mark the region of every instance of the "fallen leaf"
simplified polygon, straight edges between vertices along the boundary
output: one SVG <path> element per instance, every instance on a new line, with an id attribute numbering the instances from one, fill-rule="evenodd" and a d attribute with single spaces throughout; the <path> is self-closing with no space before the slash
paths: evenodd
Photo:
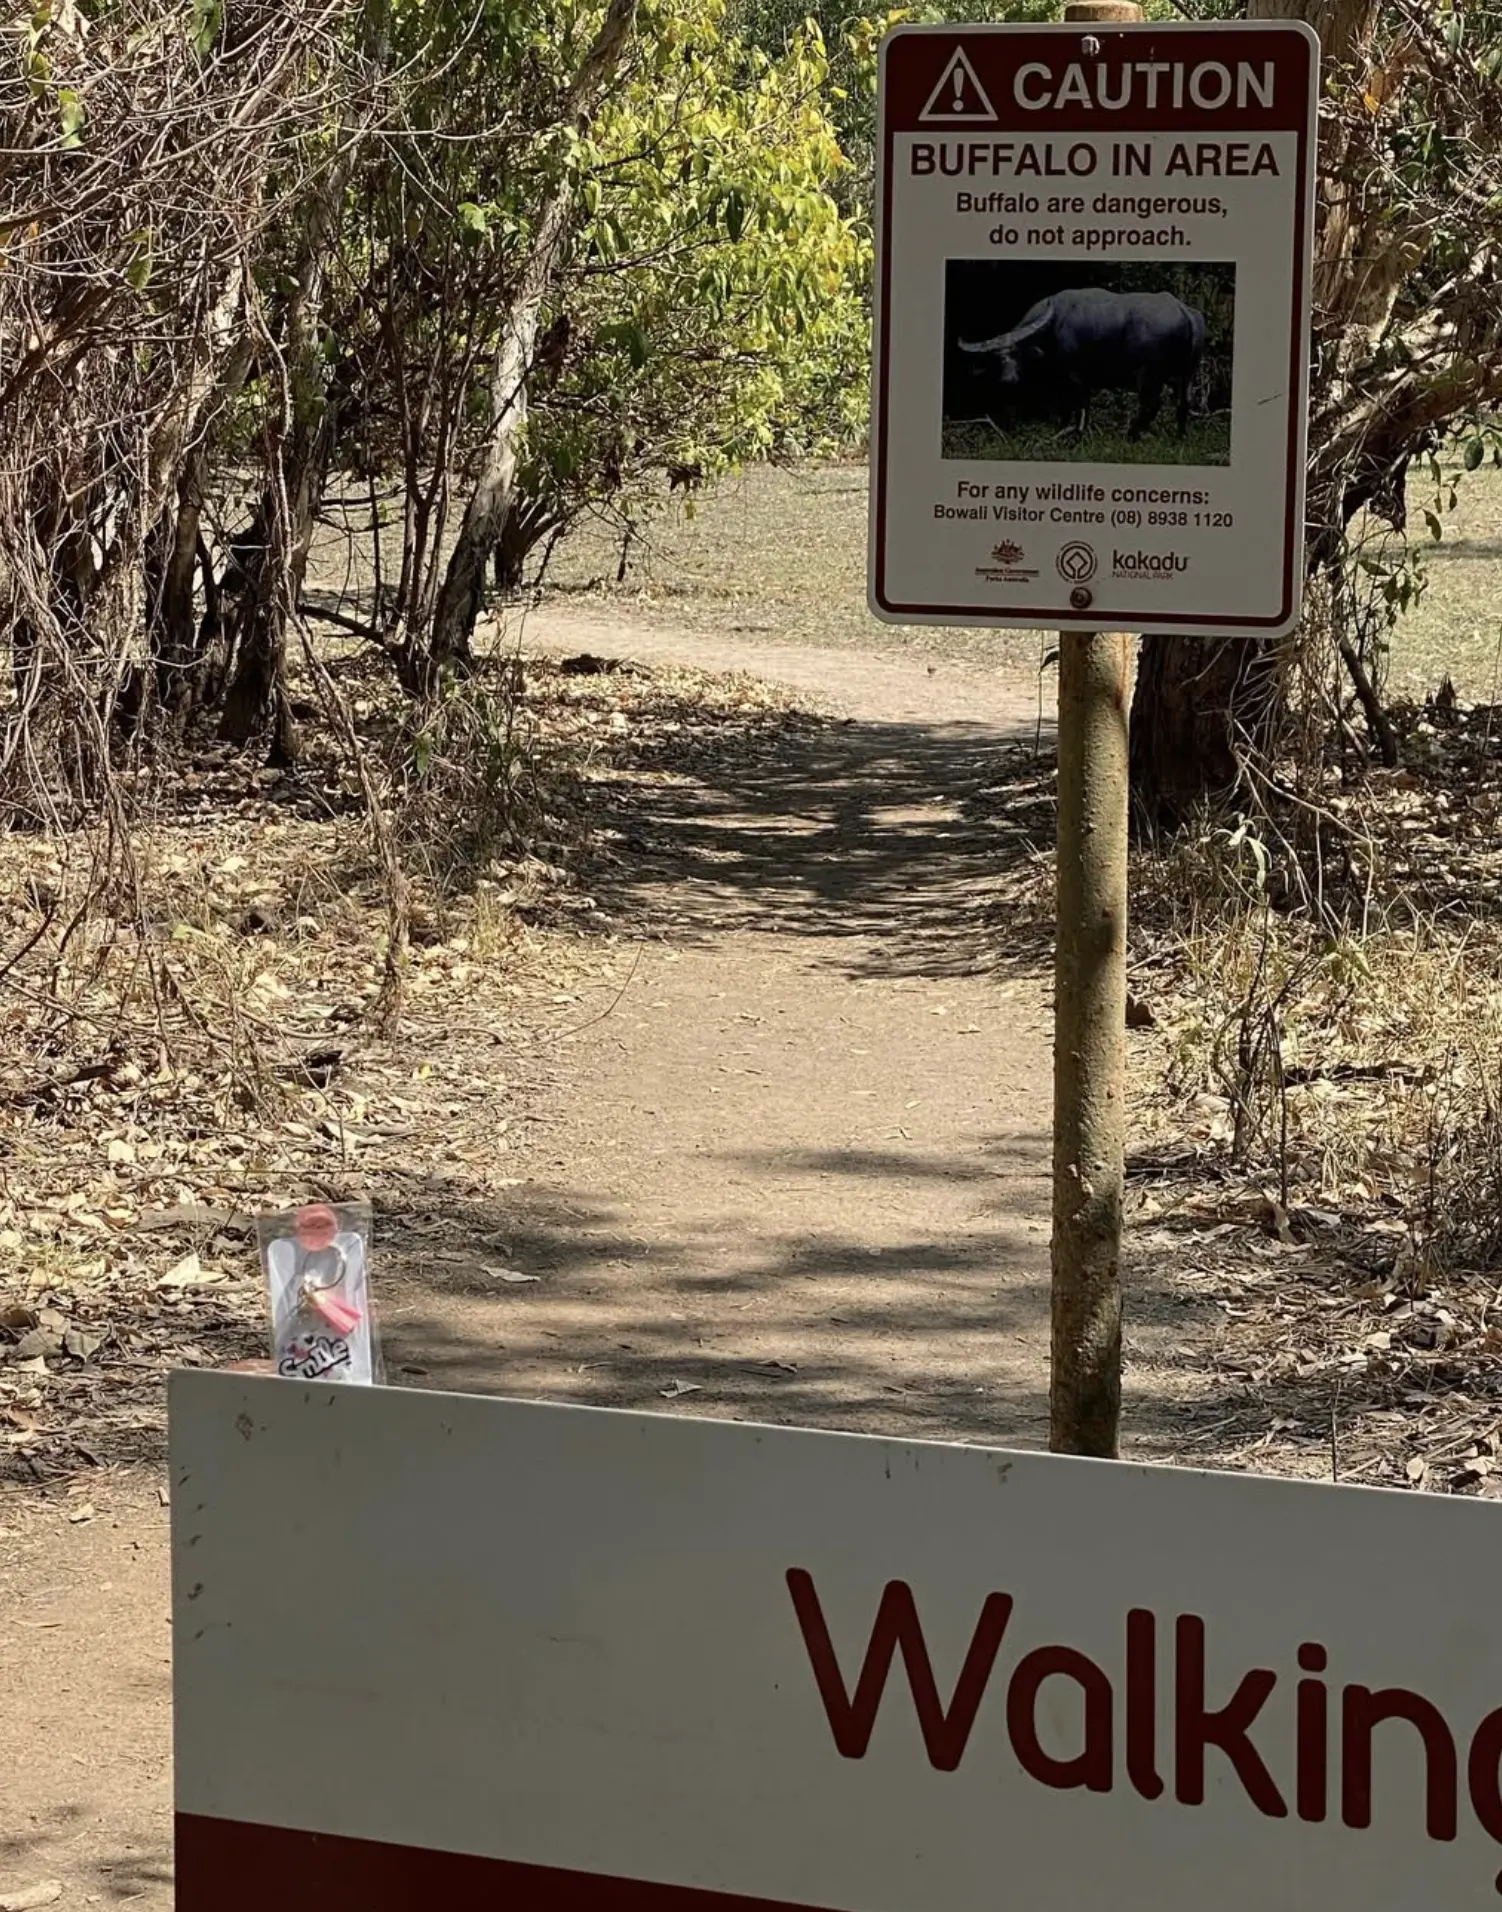
<path id="1" fill-rule="evenodd" d="M 53 1880 L 41 1882 L 18 1891 L 0 1894 L 0 1912 L 34 1912 L 39 1908 L 54 1904 L 62 1898 L 63 1890 L 61 1882 Z"/>
<path id="2" fill-rule="evenodd" d="M 13 1365 L 23 1366 L 40 1358 L 58 1353 L 62 1344 L 61 1335 L 40 1326 L 22 1336 L 10 1352 L 10 1360 Z"/>
<path id="3" fill-rule="evenodd" d="M 675 1379 L 668 1387 L 660 1391 L 662 1399 L 676 1399 L 691 1393 L 703 1391 L 699 1384 L 687 1383 Z"/>
<path id="4" fill-rule="evenodd" d="M 69 1524 L 81 1524 L 93 1519 L 96 1514 L 96 1510 L 92 1503 L 85 1503 L 68 1514 Z"/>
<path id="5" fill-rule="evenodd" d="M 190 1252 L 165 1273 L 156 1284 L 160 1288 L 186 1287 L 202 1283 L 203 1273 L 197 1252 Z"/>
<path id="6" fill-rule="evenodd" d="M 106 1337 L 100 1333 L 71 1328 L 62 1338 L 62 1351 L 82 1361 L 88 1361 L 103 1344 Z"/>
<path id="7" fill-rule="evenodd" d="M 538 1275 L 509 1269 L 490 1268 L 486 1272 L 505 1283 L 515 1285 L 540 1282 L 542 1278 Z"/>

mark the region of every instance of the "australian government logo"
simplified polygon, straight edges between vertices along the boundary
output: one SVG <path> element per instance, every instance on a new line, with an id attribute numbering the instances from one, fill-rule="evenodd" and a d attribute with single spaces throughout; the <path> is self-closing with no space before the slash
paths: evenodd
<path id="1" fill-rule="evenodd" d="M 1036 579 L 1038 572 L 1036 567 L 1027 567 L 1025 547 L 1012 540 L 1004 540 L 992 548 L 990 566 L 976 566 L 976 576 L 993 583 L 1024 583 Z"/>

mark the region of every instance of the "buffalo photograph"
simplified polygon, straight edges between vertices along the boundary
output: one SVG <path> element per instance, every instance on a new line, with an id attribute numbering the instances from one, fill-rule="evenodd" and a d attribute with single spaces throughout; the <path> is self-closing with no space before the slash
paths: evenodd
<path id="1" fill-rule="evenodd" d="M 1097 262 L 1015 259 L 950 259 L 946 264 L 942 451 L 946 459 L 1216 466 L 1230 462 L 1236 266 L 1218 262 Z"/>

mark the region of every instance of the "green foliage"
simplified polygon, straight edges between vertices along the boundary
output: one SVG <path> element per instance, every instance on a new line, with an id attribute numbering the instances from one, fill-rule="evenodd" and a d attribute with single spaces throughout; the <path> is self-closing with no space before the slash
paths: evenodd
<path id="1" fill-rule="evenodd" d="M 74 150 L 82 144 L 81 132 L 86 118 L 85 110 L 75 91 L 70 88 L 60 88 L 57 95 L 60 132 L 60 145 L 65 150 Z"/>
<path id="2" fill-rule="evenodd" d="M 396 477 L 403 495 L 397 619 L 419 632 L 431 610 L 439 551 L 492 427 L 491 369 L 543 205 L 560 183 L 570 190 L 571 223 L 528 386 L 512 546 L 523 551 L 596 508 L 631 523 L 668 495 L 666 472 L 679 467 L 696 483 L 752 459 L 846 443 L 865 425 L 870 259 L 867 210 L 852 203 L 829 51 L 817 23 L 801 23 L 771 47 L 738 30 L 723 0 L 643 0 L 627 58 L 594 123 L 581 131 L 564 112 L 569 86 L 604 17 L 604 0 L 483 0 L 478 13 L 455 0 L 388 0 L 360 16 L 366 58 L 384 73 L 382 137 L 361 140 L 344 184 L 325 312 L 330 391 L 339 399 L 335 463 L 366 478 Z M 309 208 L 273 232 L 257 266 L 263 302 L 272 318 L 289 309 L 312 238 Z M 255 406 L 239 414 L 253 434 Z"/>
<path id="3" fill-rule="evenodd" d="M 195 50 L 202 56 L 208 53 L 220 31 L 223 18 L 223 0 L 192 0 L 189 35 Z"/>
<path id="4" fill-rule="evenodd" d="M 672 29 L 650 47 L 588 140 L 573 146 L 584 216 L 552 317 L 567 319 L 570 341 L 566 369 L 535 389 L 523 478 L 529 498 L 546 497 L 565 522 L 588 504 L 637 514 L 649 496 L 665 497 L 664 470 L 688 467 L 704 479 L 767 453 L 805 452 L 847 442 L 865 423 L 869 246 L 865 223 L 843 212 L 834 194 L 849 167 L 837 138 L 825 41 L 811 22 L 772 54 L 728 30 L 722 0 L 692 0 L 674 7 Z"/>
<path id="5" fill-rule="evenodd" d="M 1369 593 L 1383 608 L 1385 626 L 1382 654 L 1385 665 L 1390 630 L 1396 619 L 1415 607 L 1422 597 L 1429 581 L 1422 547 L 1399 541 L 1393 548 L 1378 555 L 1362 552 L 1355 559 L 1356 567 L 1369 582 Z M 1426 513 L 1426 518 L 1438 525 L 1433 513 Z"/>
<path id="6" fill-rule="evenodd" d="M 856 183 L 868 193 L 872 170 L 878 49 L 886 32 L 900 24 L 935 25 L 947 24 L 1050 23 L 1059 19 L 1058 0 L 918 0 L 912 5 L 868 11 L 842 0 L 730 0 L 726 27 L 752 45 L 775 57 L 810 29 L 816 29 L 830 51 L 831 112 L 842 146 L 852 163 Z M 1146 0 L 1148 18 L 1178 18 L 1178 10 L 1167 0 Z M 1225 0 L 1225 11 L 1240 11 L 1232 0 Z"/>

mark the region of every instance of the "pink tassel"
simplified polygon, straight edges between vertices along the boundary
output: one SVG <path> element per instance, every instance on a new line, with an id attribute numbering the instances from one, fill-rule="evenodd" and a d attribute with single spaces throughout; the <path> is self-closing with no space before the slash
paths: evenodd
<path id="1" fill-rule="evenodd" d="M 357 1328 L 361 1320 L 359 1311 L 330 1291 L 315 1291 L 308 1295 L 315 1309 L 336 1333 L 342 1336 L 348 1336 Z"/>

